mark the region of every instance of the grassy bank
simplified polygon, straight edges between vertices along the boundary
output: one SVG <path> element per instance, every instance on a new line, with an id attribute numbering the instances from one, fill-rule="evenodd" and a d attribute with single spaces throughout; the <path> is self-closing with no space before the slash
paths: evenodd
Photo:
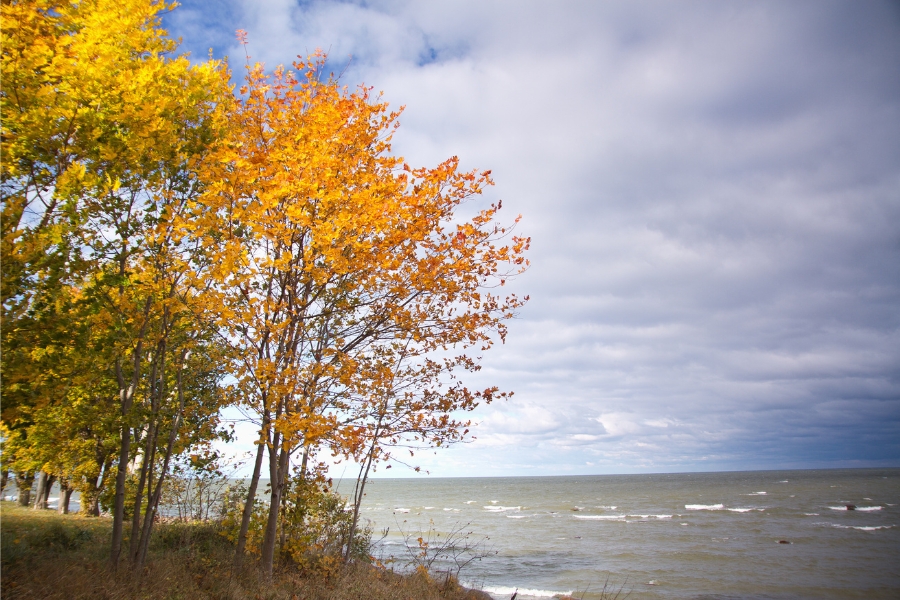
<path id="1" fill-rule="evenodd" d="M 281 565 L 271 581 L 263 580 L 251 564 L 240 573 L 231 573 L 233 547 L 212 524 L 200 523 L 159 523 L 145 569 L 140 574 L 132 574 L 124 567 L 115 576 L 107 568 L 111 523 L 109 519 L 57 514 L 53 511 L 36 511 L 3 501 L 0 505 L 0 583 L 3 599 L 57 599 L 80 598 L 115 599 L 230 599 L 341 600 L 346 599 L 477 600 L 486 596 L 457 586 L 456 582 L 419 575 L 404 576 L 365 565 L 353 565 L 337 568 L 330 574 L 304 572 L 292 565 Z"/>

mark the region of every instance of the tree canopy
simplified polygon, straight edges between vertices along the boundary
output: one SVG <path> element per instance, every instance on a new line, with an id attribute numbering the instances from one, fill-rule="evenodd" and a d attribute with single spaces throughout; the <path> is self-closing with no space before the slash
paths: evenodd
<path id="1" fill-rule="evenodd" d="M 222 409 L 236 404 L 259 417 L 258 451 L 243 510 L 236 560 L 241 562 L 264 461 L 268 457 L 269 499 L 260 556 L 263 571 L 271 572 L 292 459 L 302 457 L 301 480 L 316 469 L 309 462 L 322 450 L 363 464 L 352 526 L 372 463 L 391 459 L 397 446 L 439 446 L 465 439 L 470 423 L 461 414 L 509 393 L 496 389 L 468 390 L 460 376 L 477 370 L 481 353 L 506 336 L 505 323 L 527 299 L 497 293 L 508 278 L 524 270 L 529 240 L 498 221 L 500 202 L 464 218 L 458 209 L 492 184 L 489 171 L 462 171 L 455 156 L 432 168 L 413 168 L 390 150 L 399 115 L 368 87 L 346 88 L 328 72 L 322 52 L 270 71 L 248 60 L 245 83 L 235 90 L 227 64 L 212 60 L 192 63 L 160 27 L 159 13 L 175 6 L 151 0 L 4 0 L 2 43 L 2 393 L 3 467 L 29 477 L 40 471 L 82 491 L 82 510 L 97 514 L 105 491 L 114 520 L 110 559 L 113 569 L 120 563 L 129 518 L 128 564 L 141 568 L 165 480 L 175 459 L 228 434 L 218 422 Z"/>

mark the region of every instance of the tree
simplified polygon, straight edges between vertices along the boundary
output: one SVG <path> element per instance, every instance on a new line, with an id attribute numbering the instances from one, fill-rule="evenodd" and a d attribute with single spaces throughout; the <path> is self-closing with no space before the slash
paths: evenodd
<path id="1" fill-rule="evenodd" d="M 271 573 L 282 492 L 293 452 L 301 448 L 307 453 L 325 443 L 340 449 L 360 447 L 355 416 L 342 425 L 354 389 L 379 383 L 360 384 L 359 379 L 385 375 L 383 370 L 363 369 L 359 366 L 398 339 L 414 341 L 417 355 L 456 343 L 490 345 L 490 333 L 504 331 L 502 324 L 522 302 L 513 296 L 503 299 L 482 292 L 485 283 L 501 276 L 501 264 L 523 265 L 528 239 L 513 237 L 508 245 L 495 245 L 508 231 L 492 222 L 500 205 L 482 211 L 465 223 L 454 224 L 454 209 L 490 183 L 489 173 L 459 172 L 456 157 L 432 169 L 412 169 L 390 153 L 390 137 L 399 116 L 363 87 L 351 93 L 323 74 L 324 56 L 319 54 L 294 64 L 296 73 L 280 67 L 268 76 L 260 65 L 250 66 L 240 102 L 235 104 L 226 141 L 201 176 L 206 187 L 185 225 L 187 235 L 202 237 L 202 249 L 192 266 L 197 278 L 215 282 L 206 296 L 220 311 L 219 325 L 235 352 L 237 389 L 246 404 L 260 415 L 259 448 L 247 498 L 236 559 L 239 565 L 265 449 L 269 456 L 269 516 L 262 548 L 263 571 Z M 447 419 L 448 431 L 458 425 Z"/>
<path id="2" fill-rule="evenodd" d="M 372 463 L 392 457 L 389 447 L 406 444 L 446 444 L 463 438 L 468 423 L 453 416 L 502 394 L 494 388 L 472 392 L 452 379 L 458 371 L 477 370 L 478 357 L 467 357 L 465 349 L 487 350 L 524 300 L 489 291 L 525 266 L 528 241 L 496 223 L 499 203 L 464 219 L 457 208 L 491 184 L 490 172 L 462 172 L 455 156 L 432 168 L 411 168 L 390 150 L 398 115 L 368 88 L 346 89 L 324 71 L 325 57 L 320 53 L 269 74 L 248 60 L 247 85 L 234 97 L 226 66 L 213 61 L 192 65 L 159 26 L 159 12 L 173 6 L 151 0 L 24 0 L 3 2 L 2 124 L 2 353 L 4 460 L 28 488 L 37 472 L 82 489 L 85 509 L 98 513 L 98 498 L 108 495 L 113 514 L 110 566 L 119 566 L 129 506 L 132 530 L 127 554 L 132 567 L 141 570 L 167 474 L 176 458 L 217 436 L 217 413 L 228 402 L 239 402 L 259 415 L 258 449 L 237 539 L 236 564 L 241 562 L 264 460 L 268 455 L 269 499 L 260 549 L 263 572 L 272 571 L 285 489 L 304 487 L 309 457 L 324 449 Z M 291 458 L 301 451 L 300 479 L 289 480 Z"/>
<path id="3" fill-rule="evenodd" d="M 193 66 L 185 56 L 169 57 L 176 45 L 159 26 L 159 13 L 174 6 L 151 0 L 100 0 L 66 1 L 30 0 L 3 3 L 3 211 L 4 421 L 12 429 L 30 425 L 23 417 L 67 401 L 61 391 L 72 388 L 72 374 L 82 372 L 100 357 L 89 355 L 92 348 L 71 343 L 80 327 L 104 332 L 103 373 L 114 382 L 119 435 L 111 563 L 117 565 L 122 543 L 126 478 L 134 433 L 157 427 L 138 422 L 141 415 L 159 415 L 159 386 L 174 378 L 165 368 L 188 349 L 168 344 L 168 337 L 187 313 L 192 292 L 183 287 L 175 256 L 190 250 L 173 236 L 172 219 L 189 197 L 197 194 L 196 165 L 216 136 L 216 115 L 230 95 L 226 71 L 215 61 Z M 55 354 L 50 378 L 36 369 L 35 356 Z M 135 411 L 135 403 L 151 405 L 150 411 Z M 145 356 L 152 353 L 149 369 Z M 21 343 L 30 338 L 39 344 Z"/>

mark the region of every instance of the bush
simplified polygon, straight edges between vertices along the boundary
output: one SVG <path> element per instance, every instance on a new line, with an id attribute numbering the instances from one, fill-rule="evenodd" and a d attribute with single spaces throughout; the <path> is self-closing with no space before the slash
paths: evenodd
<path id="1" fill-rule="evenodd" d="M 304 572 L 311 572 L 331 576 L 338 571 L 343 562 L 343 553 L 348 541 L 352 515 L 347 509 L 345 499 L 331 489 L 330 484 L 321 477 L 292 477 L 286 486 L 283 497 L 277 544 L 278 554 L 284 566 L 293 566 Z M 223 534 L 232 541 L 236 541 L 239 531 L 246 489 L 243 484 L 230 490 L 224 499 Z M 259 554 L 268 513 L 268 506 L 263 500 L 269 496 L 264 490 L 256 499 L 249 528 L 246 547 L 249 554 Z M 351 545 L 350 557 L 358 561 L 371 563 L 371 527 L 358 528 Z"/>

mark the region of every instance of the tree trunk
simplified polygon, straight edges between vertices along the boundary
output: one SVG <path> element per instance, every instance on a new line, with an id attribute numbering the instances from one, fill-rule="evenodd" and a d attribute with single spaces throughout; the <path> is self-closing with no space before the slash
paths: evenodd
<path id="1" fill-rule="evenodd" d="M 49 505 L 49 496 L 51 492 L 53 486 L 57 479 L 55 475 L 50 475 L 45 486 L 42 505 L 43 509 L 47 509 Z"/>
<path id="2" fill-rule="evenodd" d="M 143 567 L 149 545 L 149 541 L 160 498 L 161 498 L 162 488 L 180 427 L 185 404 L 185 397 L 183 391 L 183 383 L 182 379 L 183 365 L 187 353 L 183 350 L 179 361 L 176 381 L 179 403 L 178 409 L 174 416 L 162 467 L 158 476 L 155 489 L 148 499 L 148 504 L 144 519 L 144 523 L 135 563 L 135 570 L 139 572 Z M 166 391 L 161 387 L 162 392 Z"/>
<path id="3" fill-rule="evenodd" d="M 99 496 L 102 490 L 105 489 L 112 467 L 115 455 L 112 453 L 104 457 L 101 449 L 97 451 L 96 458 L 100 467 L 100 472 L 93 480 L 87 479 L 81 489 L 81 503 L 80 512 L 87 516 L 100 517 Z"/>
<path id="4" fill-rule="evenodd" d="M 366 460 L 364 467 L 361 467 L 360 476 L 358 477 L 356 489 L 354 491 L 354 509 L 345 556 L 345 562 L 349 562 L 351 556 L 353 541 L 357 527 L 361 503 L 364 496 L 364 490 L 371 465 L 373 461 L 375 451 L 379 437 L 380 429 L 384 414 L 382 414 L 379 419 Z"/>
<path id="5" fill-rule="evenodd" d="M 99 488 L 98 483 L 99 479 L 99 475 L 95 481 L 87 480 L 81 488 L 81 500 L 80 513 L 86 516 L 99 516 Z"/>
<path id="6" fill-rule="evenodd" d="M 260 438 L 253 472 L 251 478 L 247 497 L 242 514 L 241 526 L 237 541 L 233 567 L 236 574 L 242 567 L 250 521 L 253 513 L 255 498 L 259 480 L 269 432 L 269 424 L 268 411 L 264 409 Z"/>
<path id="7" fill-rule="evenodd" d="M 132 563 L 136 561 L 138 546 L 144 488 L 147 483 L 148 473 L 152 467 L 154 456 L 153 450 L 156 443 L 156 420 L 158 409 L 157 367 L 159 359 L 160 342 L 157 346 L 156 352 L 152 359 L 150 379 L 151 384 L 150 395 L 153 414 L 144 443 L 141 465 L 135 497 L 129 548 L 129 557 Z"/>
<path id="8" fill-rule="evenodd" d="M 266 577 L 272 577 L 274 562 L 274 554 L 282 494 L 289 461 L 290 451 L 286 448 L 278 448 L 282 445 L 276 442 L 270 449 L 270 472 L 271 486 L 269 510 L 261 552 L 260 567 Z"/>
<path id="9" fill-rule="evenodd" d="M 121 553 L 123 534 L 125 499 L 125 486 L 130 455 L 131 432 L 130 421 L 132 403 L 139 379 L 144 337 L 149 324 L 149 315 L 152 299 L 148 297 L 145 302 L 143 314 L 143 321 L 132 356 L 133 366 L 130 381 L 126 382 L 121 363 L 117 359 L 116 366 L 116 373 L 119 385 L 122 423 L 115 495 L 111 541 L 110 567 L 113 572 L 117 569 Z"/>
<path id="10" fill-rule="evenodd" d="M 48 487 L 48 474 L 43 470 L 39 472 L 37 487 L 34 499 L 33 510 L 46 509 L 46 502 L 45 500 L 46 496 L 45 491 Z"/>
<path id="11" fill-rule="evenodd" d="M 58 506 L 58 512 L 61 514 L 69 514 L 69 506 L 73 490 L 67 479 L 61 478 L 60 481 L 60 496 Z"/>
<path id="12" fill-rule="evenodd" d="M 9 469 L 5 468 L 0 469 L 0 493 L 4 490 L 8 482 L 9 474 Z"/>
<path id="13" fill-rule="evenodd" d="M 31 497 L 31 490 L 35 477 L 33 473 L 25 472 L 16 472 L 15 477 L 18 494 L 18 502 L 19 506 L 26 507 L 30 505 Z"/>

